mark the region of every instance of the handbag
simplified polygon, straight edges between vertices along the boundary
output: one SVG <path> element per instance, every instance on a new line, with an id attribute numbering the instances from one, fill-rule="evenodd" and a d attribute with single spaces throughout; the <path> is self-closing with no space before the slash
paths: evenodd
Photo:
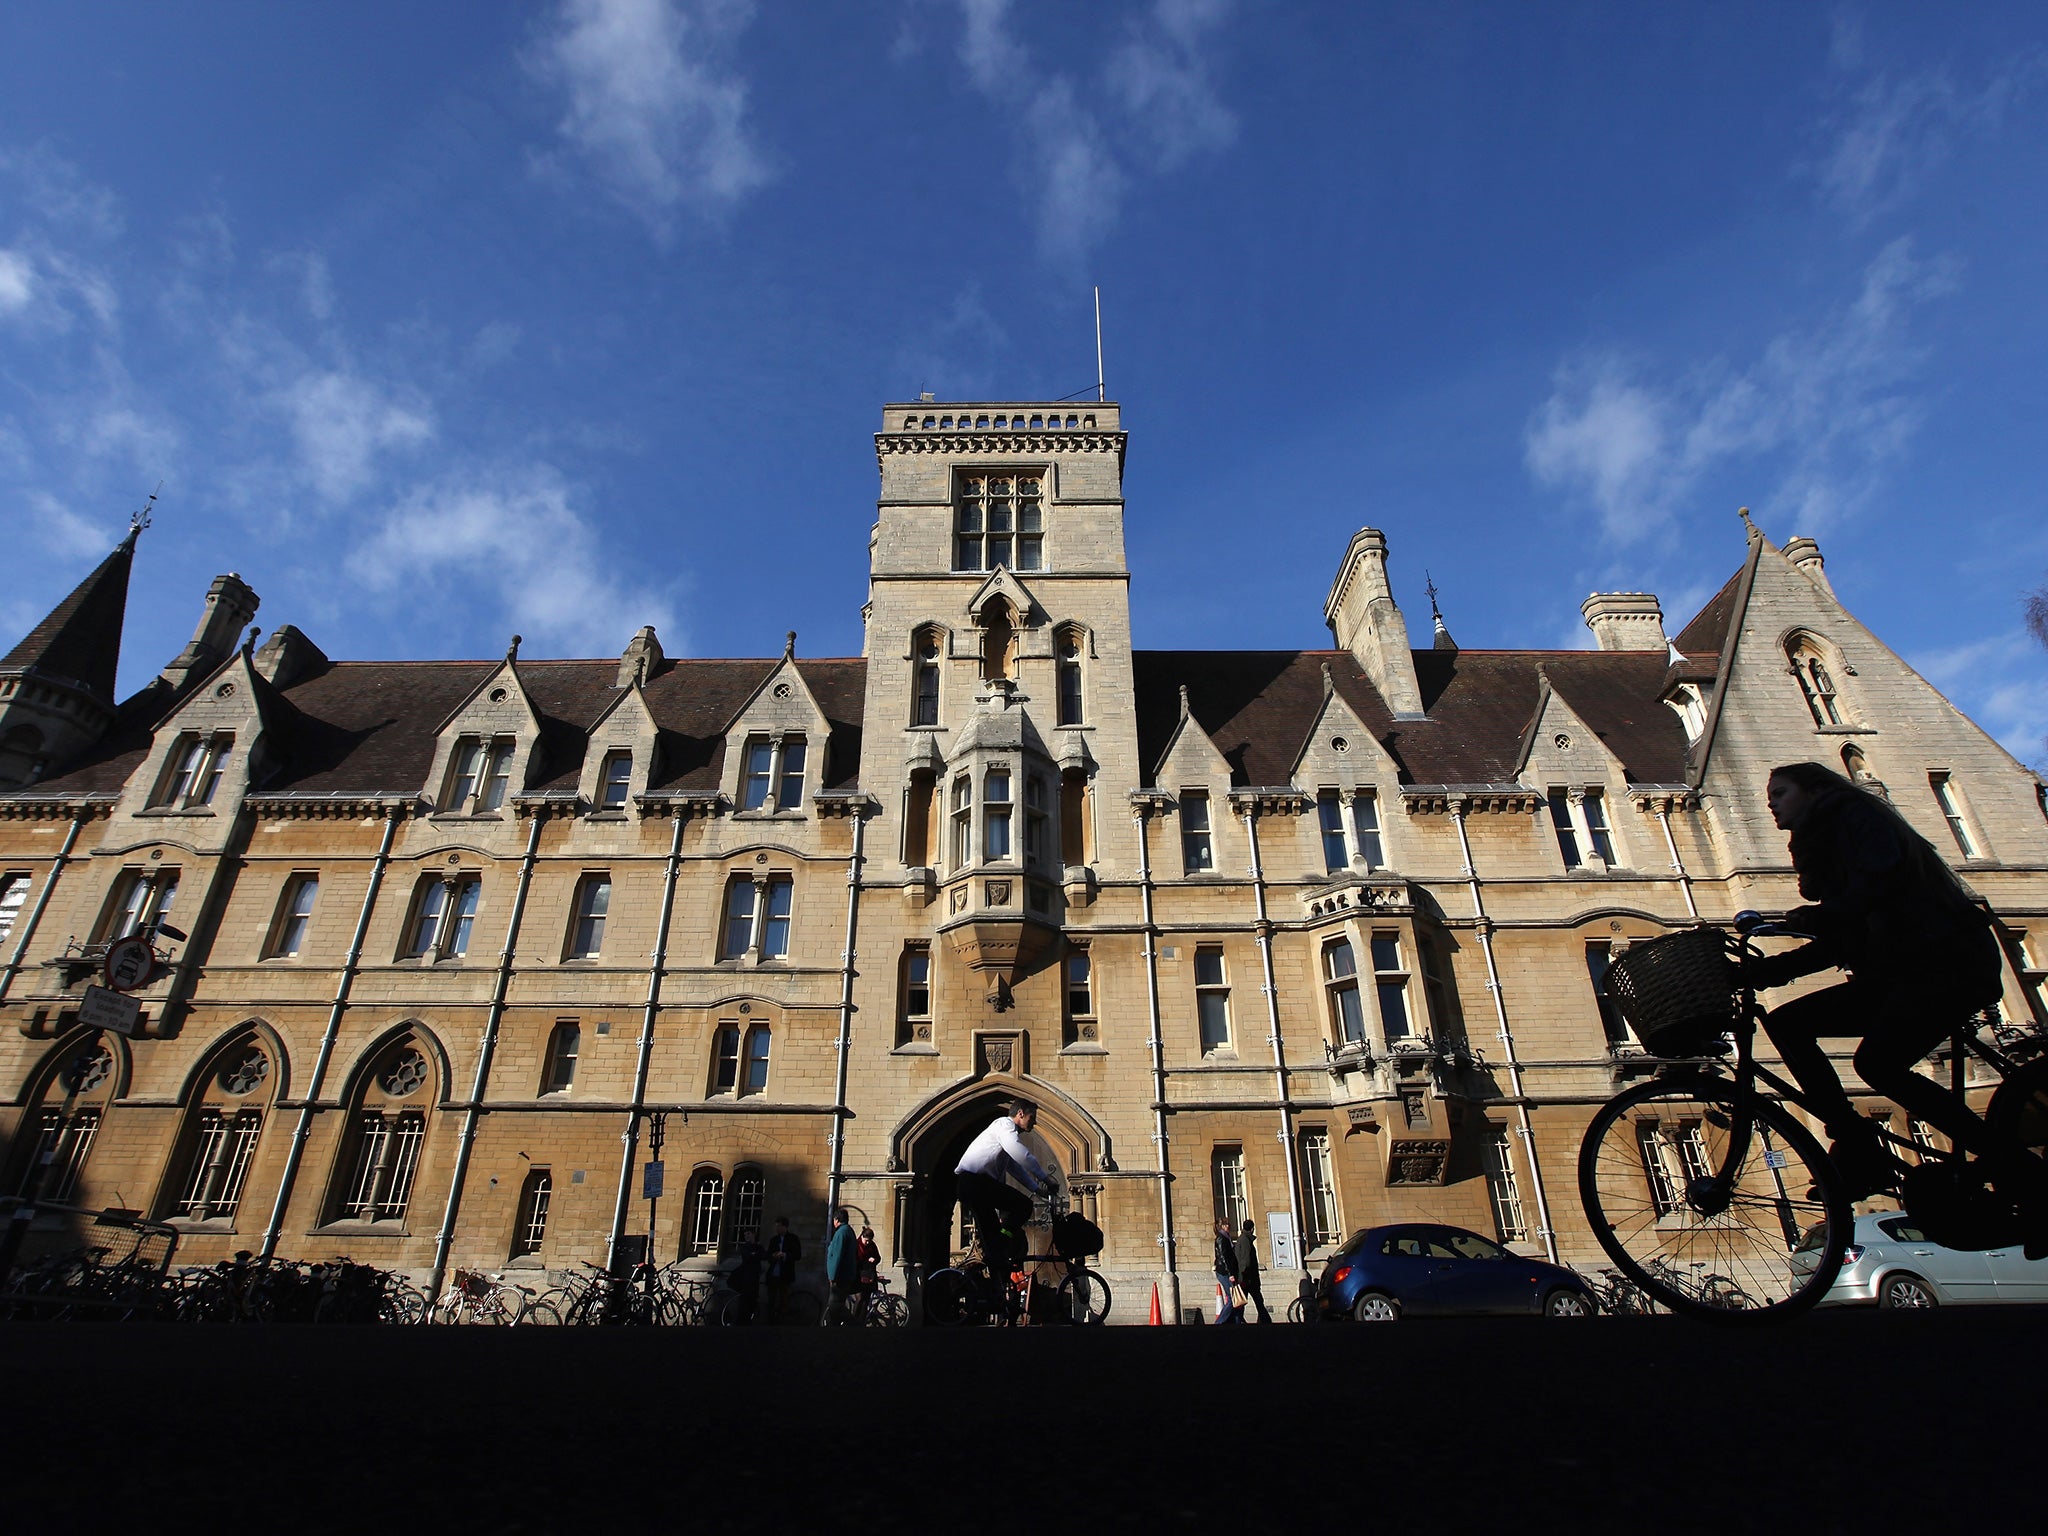
<path id="1" fill-rule="evenodd" d="M 1230 1304 L 1233 1309 L 1241 1309 L 1247 1305 L 1248 1295 L 1241 1283 L 1233 1280 L 1230 1285 L 1228 1294 Z"/>

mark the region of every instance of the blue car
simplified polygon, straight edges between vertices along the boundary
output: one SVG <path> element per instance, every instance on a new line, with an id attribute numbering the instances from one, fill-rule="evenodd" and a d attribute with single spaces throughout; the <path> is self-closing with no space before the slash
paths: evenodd
<path id="1" fill-rule="evenodd" d="M 1583 1280 L 1571 1270 L 1515 1255 L 1493 1240 L 1465 1230 L 1437 1224 L 1403 1223 L 1360 1230 L 1328 1261 L 1317 1288 L 1317 1307 L 1322 1318 L 1388 1322 L 1409 1315 L 1538 1315 L 1554 1317 L 1591 1317 L 1597 1307 Z"/>

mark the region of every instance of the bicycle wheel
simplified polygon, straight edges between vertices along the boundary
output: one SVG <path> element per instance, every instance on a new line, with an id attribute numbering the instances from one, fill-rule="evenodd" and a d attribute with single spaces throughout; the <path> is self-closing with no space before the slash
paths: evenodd
<path id="1" fill-rule="evenodd" d="M 866 1321 L 868 1326 L 894 1328 L 906 1326 L 910 1318 L 908 1303 L 902 1296 L 891 1294 L 882 1294 L 873 1298 L 867 1310 Z"/>
<path id="2" fill-rule="evenodd" d="M 1854 1219 L 1839 1176 L 1813 1137 L 1776 1104 L 1758 1099 L 1746 1121 L 1736 1107 L 1732 1083 L 1703 1076 L 1686 1075 L 1653 1079 L 1618 1094 L 1593 1117 L 1579 1152 L 1579 1187 L 1589 1222 L 1602 1247 L 1646 1298 L 1689 1316 L 1720 1321 L 1756 1321 L 1793 1315 L 1815 1305 L 1835 1281 Z M 1703 1268 L 1720 1282 L 1711 1301 L 1693 1276 Z M 1726 1305 L 1730 1290 L 1749 1302 L 1747 1306 Z"/>
<path id="3" fill-rule="evenodd" d="M 973 1293 L 970 1279 L 962 1270 L 950 1268 L 935 1273 L 926 1280 L 923 1290 L 926 1323 L 947 1328 L 967 1324 L 974 1309 L 971 1300 Z"/>
<path id="4" fill-rule="evenodd" d="M 536 1298 L 529 1301 L 517 1320 L 520 1324 L 530 1326 L 561 1326 L 563 1318 L 552 1303 L 544 1299 Z"/>
<path id="5" fill-rule="evenodd" d="M 1311 1320 L 1310 1304 L 1306 1298 L 1297 1296 L 1289 1304 L 1285 1319 L 1290 1323 L 1305 1323 Z"/>
<path id="6" fill-rule="evenodd" d="M 1106 1282 L 1092 1271 L 1075 1270 L 1065 1276 L 1058 1287 L 1057 1316 L 1065 1322 L 1084 1325 L 1098 1325 L 1104 1322 L 1111 1306 L 1110 1290 Z"/>

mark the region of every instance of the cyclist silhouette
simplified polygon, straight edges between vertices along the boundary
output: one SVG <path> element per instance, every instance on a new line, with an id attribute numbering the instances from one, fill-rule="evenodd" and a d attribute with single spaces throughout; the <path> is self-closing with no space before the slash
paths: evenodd
<path id="1" fill-rule="evenodd" d="M 977 1237 L 991 1276 L 999 1280 L 1008 1278 L 1010 1261 L 1023 1257 L 1025 1250 L 1022 1235 L 1033 1210 L 1032 1200 L 1005 1180 L 1010 1174 L 1039 1192 L 1050 1192 L 1056 1183 L 1021 1137 L 1035 1127 L 1036 1107 L 1030 1100 L 1018 1099 L 973 1140 L 956 1167 L 956 1197 L 973 1215 Z"/>
<path id="2" fill-rule="evenodd" d="M 1762 990 L 1833 966 L 1851 972 L 1847 981 L 1784 1003 L 1763 1017 L 1763 1026 L 1834 1139 L 1833 1158 L 1858 1199 L 1890 1188 L 1896 1172 L 1871 1124 L 1857 1113 L 1819 1042 L 1827 1038 L 1861 1038 L 1853 1063 L 1864 1082 L 1987 1163 L 2008 1185 L 2004 1194 L 2038 1208 L 2048 1180 L 2025 1153 L 1995 1145 L 1985 1124 L 1959 1099 L 1913 1067 L 2001 994 L 2000 948 L 1989 919 L 1933 847 L 1885 801 L 1822 765 L 1805 761 L 1773 768 L 1766 793 L 1775 823 L 1790 834 L 1790 853 L 1807 905 L 1786 914 L 1784 926 L 1815 935 L 1807 946 L 1750 964 L 1746 980 Z"/>

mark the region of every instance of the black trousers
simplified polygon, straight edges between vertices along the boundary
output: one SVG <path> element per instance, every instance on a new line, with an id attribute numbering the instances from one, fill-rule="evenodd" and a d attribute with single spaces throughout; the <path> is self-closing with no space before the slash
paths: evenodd
<path id="1" fill-rule="evenodd" d="M 1252 1270 L 1248 1272 L 1241 1272 L 1237 1282 L 1245 1291 L 1248 1303 L 1255 1308 L 1261 1323 L 1270 1323 L 1272 1319 L 1262 1296 L 1259 1270 Z"/>
<path id="2" fill-rule="evenodd" d="M 1030 1198 L 1006 1183 L 979 1173 L 963 1172 L 956 1175 L 956 1193 L 959 1203 L 971 1211 L 980 1248 L 992 1275 L 1004 1279 L 1009 1272 L 1005 1261 L 1024 1257 L 1026 1239 L 1022 1235 L 1034 1207 Z M 1001 1232 L 1006 1225 L 1018 1234 L 1015 1247 L 1006 1244 Z"/>
<path id="3" fill-rule="evenodd" d="M 1853 1063 L 1864 1081 L 1914 1117 L 1945 1132 L 1957 1145 L 1983 1156 L 1992 1152 L 1984 1123 L 1938 1083 L 1913 1068 L 1985 1004 L 1983 979 L 1972 974 L 1958 981 L 1938 972 L 1924 978 L 1875 980 L 1853 977 L 1843 983 L 1789 1001 L 1765 1015 L 1763 1027 L 1832 1134 L 1839 1138 L 1866 1129 L 1819 1042 L 1825 1039 L 1861 1038 Z M 1990 996 L 1995 998 L 1997 974 L 1992 971 Z"/>

